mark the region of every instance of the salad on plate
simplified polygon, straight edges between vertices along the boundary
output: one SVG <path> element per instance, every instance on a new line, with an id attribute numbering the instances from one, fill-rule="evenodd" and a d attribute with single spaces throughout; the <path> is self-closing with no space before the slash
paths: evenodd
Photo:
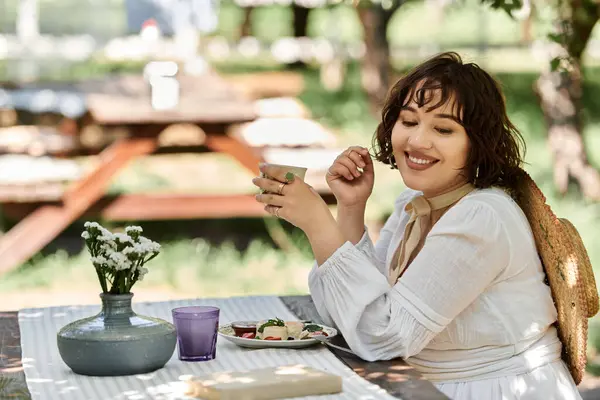
<path id="1" fill-rule="evenodd" d="M 271 319 L 256 321 L 238 321 L 224 325 L 219 328 L 219 333 L 226 338 L 237 344 L 249 347 L 303 347 L 319 342 L 312 337 L 317 336 L 331 337 L 336 335 L 337 331 L 333 328 L 307 321 L 285 321 L 277 317 Z M 269 345 L 269 342 L 280 342 L 280 345 Z M 249 345 L 251 341 L 254 345 Z"/>

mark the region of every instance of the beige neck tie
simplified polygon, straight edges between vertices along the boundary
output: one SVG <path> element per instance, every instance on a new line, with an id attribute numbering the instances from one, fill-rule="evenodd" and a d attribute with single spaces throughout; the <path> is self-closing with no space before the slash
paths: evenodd
<path id="1" fill-rule="evenodd" d="M 422 240 L 429 232 L 431 228 L 431 212 L 434 210 L 440 210 L 444 211 L 474 189 L 474 185 L 466 184 L 450 192 L 428 199 L 421 195 L 416 197 L 405 207 L 405 211 L 411 215 L 405 229 L 404 236 L 397 250 L 393 260 L 397 258 L 397 262 L 392 262 L 389 273 L 389 281 L 392 286 L 394 285 L 407 267 L 413 253 L 419 245 Z"/>

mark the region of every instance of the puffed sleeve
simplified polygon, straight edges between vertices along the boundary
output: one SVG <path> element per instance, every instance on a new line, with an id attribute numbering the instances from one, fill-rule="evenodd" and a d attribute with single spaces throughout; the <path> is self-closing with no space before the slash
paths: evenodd
<path id="1" fill-rule="evenodd" d="M 510 256 L 509 238 L 500 215 L 490 204 L 476 198 L 466 198 L 450 210 L 438 221 L 429 234 L 422 249 L 401 278 L 394 287 L 390 287 L 386 277 L 375 268 L 373 261 L 348 241 L 315 271 L 309 282 L 312 297 L 320 313 L 322 309 L 330 323 L 337 327 L 355 353 L 364 359 L 370 361 L 400 357 L 406 358 L 418 353 L 463 310 L 478 297 L 509 264 Z"/>
<path id="2" fill-rule="evenodd" d="M 401 212 L 396 209 L 386 221 L 380 232 L 380 236 L 375 245 L 373 243 L 368 231 L 368 229 L 365 225 L 365 231 L 360 241 L 355 246 L 357 250 L 361 252 L 372 261 L 373 265 L 383 274 L 387 275 L 386 255 L 390 245 L 391 240 L 400 222 Z"/>
<path id="3" fill-rule="evenodd" d="M 369 235 L 367 226 L 364 227 L 365 231 L 359 242 L 354 247 L 349 242 L 340 248 L 330 259 L 339 256 L 339 253 L 345 251 L 348 245 L 352 246 L 357 251 L 363 254 L 365 259 L 370 261 L 364 265 L 372 268 L 374 268 L 382 274 L 387 277 L 387 271 L 386 256 L 392 238 L 398 227 L 404 207 L 418 192 L 408 189 L 401 193 L 396 199 L 395 204 L 394 211 L 382 228 L 376 244 L 374 245 Z M 323 290 L 325 289 L 322 284 L 318 272 L 319 266 L 315 262 L 309 274 L 308 281 L 311 294 L 316 308 L 324 323 L 335 327 L 335 323 L 331 318 L 324 304 L 317 300 L 325 297 Z"/>

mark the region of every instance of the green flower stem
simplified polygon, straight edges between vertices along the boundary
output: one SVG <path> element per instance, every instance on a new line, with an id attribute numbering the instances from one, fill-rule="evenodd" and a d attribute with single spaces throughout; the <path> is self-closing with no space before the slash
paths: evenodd
<path id="1" fill-rule="evenodd" d="M 101 272 L 100 268 L 96 267 L 95 269 L 100 283 L 102 289 L 104 293 L 108 292 L 106 281 L 104 274 Z"/>
<path id="2" fill-rule="evenodd" d="M 134 273 L 134 276 L 132 276 L 127 287 L 127 291 L 130 292 L 132 287 L 136 283 L 137 279 L 136 277 L 137 273 Z"/>

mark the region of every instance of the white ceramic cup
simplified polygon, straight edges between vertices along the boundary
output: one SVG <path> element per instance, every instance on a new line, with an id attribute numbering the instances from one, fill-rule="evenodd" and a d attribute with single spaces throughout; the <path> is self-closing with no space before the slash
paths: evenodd
<path id="1" fill-rule="evenodd" d="M 268 163 L 269 166 L 273 166 L 278 167 L 282 169 L 287 173 L 287 172 L 291 172 L 295 175 L 304 180 L 307 170 L 307 168 L 303 167 L 294 166 L 281 164 L 276 164 Z M 264 178 L 268 178 L 272 179 L 272 178 L 261 172 L 260 176 Z M 262 193 L 266 192 L 263 190 L 261 190 L 261 194 Z"/>

